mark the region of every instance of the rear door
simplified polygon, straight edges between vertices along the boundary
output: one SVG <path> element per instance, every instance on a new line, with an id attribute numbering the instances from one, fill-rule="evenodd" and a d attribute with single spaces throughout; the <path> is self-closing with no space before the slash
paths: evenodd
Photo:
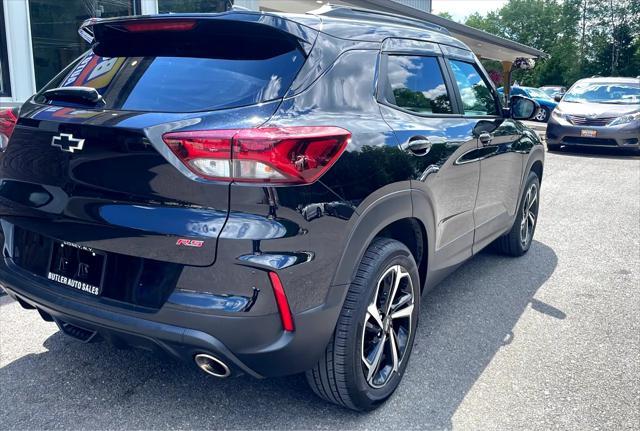
<path id="1" fill-rule="evenodd" d="M 457 101 L 452 83 L 449 78 L 440 47 L 433 43 L 399 39 L 387 41 L 383 55 L 378 96 L 384 118 L 394 131 L 401 149 L 410 154 L 415 172 L 411 187 L 422 194 L 431 202 L 436 225 L 435 256 L 430 265 L 435 270 L 455 265 L 471 255 L 474 233 L 473 209 L 475 204 L 479 177 L 479 164 L 471 159 L 477 148 L 477 139 L 473 134 L 473 122 L 458 114 Z"/>
<path id="2" fill-rule="evenodd" d="M 96 38 L 93 49 L 60 74 L 44 89 L 87 87 L 96 89 L 103 99 L 98 103 L 63 95 L 44 96 L 43 91 L 23 105 L 17 125 L 5 153 L 0 156 L 0 217 L 26 230 L 105 251 L 191 265 L 209 265 L 215 261 L 217 238 L 227 218 L 229 183 L 199 179 L 174 156 L 162 140 L 163 133 L 178 130 L 232 130 L 259 126 L 270 118 L 305 61 L 306 55 L 299 38 L 269 25 L 230 19 L 225 19 L 110 20 L 93 28 Z"/>

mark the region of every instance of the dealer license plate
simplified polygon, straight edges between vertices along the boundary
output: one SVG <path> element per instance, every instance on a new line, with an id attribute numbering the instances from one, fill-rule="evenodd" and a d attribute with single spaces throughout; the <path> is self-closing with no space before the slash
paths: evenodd
<path id="1" fill-rule="evenodd" d="M 64 242 L 54 241 L 48 276 L 49 279 L 59 284 L 78 290 L 91 295 L 97 296 L 101 295 L 106 255 L 102 252 L 97 251 L 91 248 L 68 242 Z"/>

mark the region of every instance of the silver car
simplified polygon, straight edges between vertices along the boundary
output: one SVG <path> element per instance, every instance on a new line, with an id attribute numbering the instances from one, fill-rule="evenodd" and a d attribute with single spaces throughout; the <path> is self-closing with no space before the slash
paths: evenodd
<path id="1" fill-rule="evenodd" d="M 553 112 L 547 126 L 547 146 L 549 150 L 558 150 L 562 145 L 569 146 L 579 145 L 584 146 L 628 148 L 640 153 L 640 78 L 604 78 L 600 77 L 579 80 L 559 99 L 559 104 Z"/>

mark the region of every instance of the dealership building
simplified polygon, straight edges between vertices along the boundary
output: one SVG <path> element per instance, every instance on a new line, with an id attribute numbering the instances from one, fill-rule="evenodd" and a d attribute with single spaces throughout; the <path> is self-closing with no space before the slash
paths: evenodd
<path id="1" fill-rule="evenodd" d="M 254 10 L 303 13 L 317 8 L 328 2 L 317 0 L 0 0 L 0 106 L 13 106 L 21 103 L 42 87 L 64 67 L 88 49 L 88 45 L 78 36 L 77 29 L 82 22 L 91 17 L 107 17 L 164 13 L 197 12 L 221 12 L 233 6 Z M 509 70 L 513 61 L 518 57 L 533 58 L 545 57 L 544 53 L 530 47 L 477 30 L 431 14 L 431 0 L 333 0 L 329 3 L 387 12 L 430 21 L 447 28 L 451 34 L 464 42 L 480 57 L 502 61 L 505 71 Z"/>

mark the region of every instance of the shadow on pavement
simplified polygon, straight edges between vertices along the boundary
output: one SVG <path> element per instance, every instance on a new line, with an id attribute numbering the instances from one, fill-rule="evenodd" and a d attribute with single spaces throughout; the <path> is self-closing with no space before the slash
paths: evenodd
<path id="1" fill-rule="evenodd" d="M 245 377 L 217 380 L 205 375 L 189 364 L 183 364 L 145 352 L 116 350 L 103 343 L 85 345 L 56 333 L 43 342 L 47 352 L 26 355 L 0 369 L 0 421 L 7 429 L 56 428 L 231 428 L 235 429 L 330 428 L 380 428 L 384 427 L 414 429 L 450 428 L 452 416 L 496 353 L 515 339 L 514 327 L 528 306 L 552 319 L 565 319 L 565 313 L 534 298 L 537 291 L 552 274 L 558 262 L 553 249 L 535 241 L 529 253 L 518 260 L 484 252 L 475 257 L 424 298 L 414 352 L 403 382 L 389 402 L 371 414 L 359 414 L 330 405 L 316 398 L 307 387 L 303 376 L 261 380 Z"/>

